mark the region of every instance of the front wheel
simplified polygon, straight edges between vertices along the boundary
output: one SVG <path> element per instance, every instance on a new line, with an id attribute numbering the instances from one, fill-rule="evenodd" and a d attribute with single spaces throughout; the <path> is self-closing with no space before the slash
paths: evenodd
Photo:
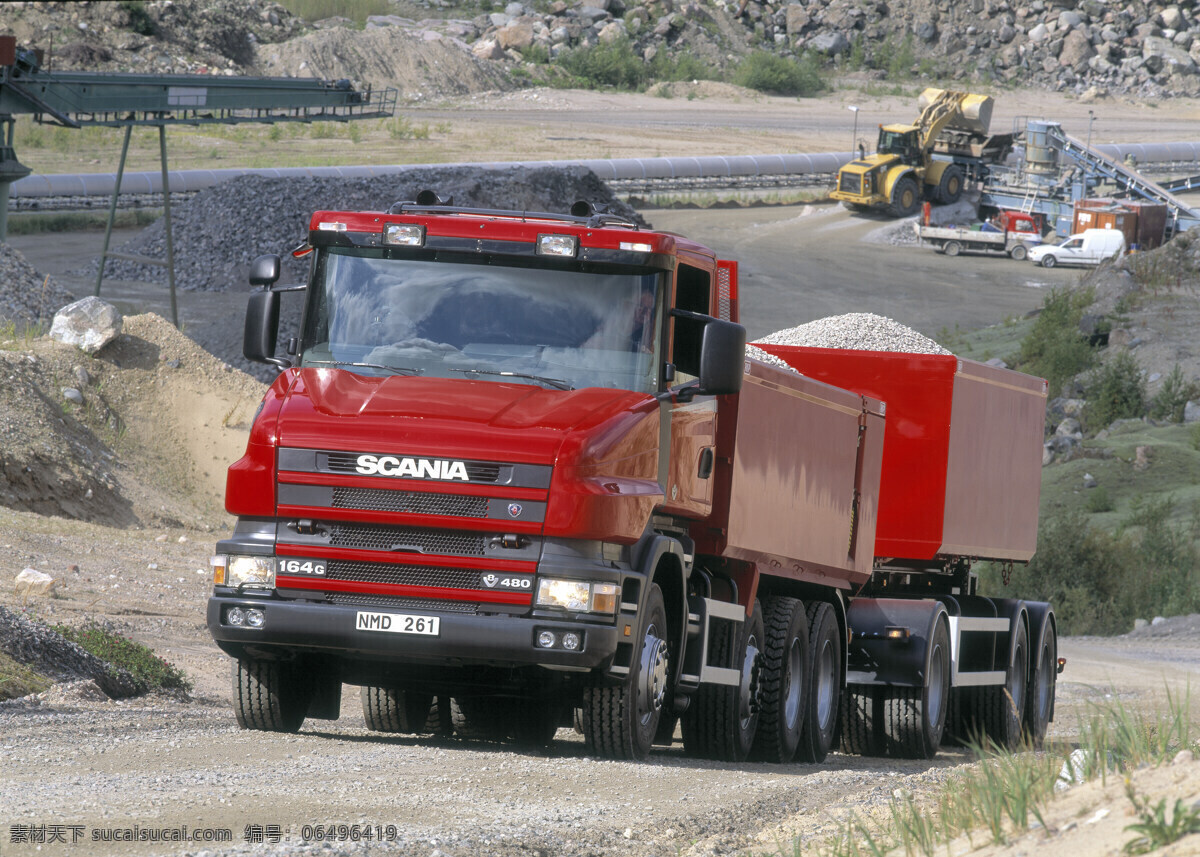
<path id="1" fill-rule="evenodd" d="M 603 758 L 638 760 L 647 758 L 659 725 L 670 676 L 668 634 L 663 596 L 660 587 L 654 584 L 647 597 L 639 649 L 635 653 L 629 676 L 616 687 L 595 687 L 586 689 L 584 694 L 582 723 L 588 751 Z"/>
<path id="2" fill-rule="evenodd" d="M 1057 264 L 1057 260 L 1055 256 L 1047 253 L 1041 260 L 1041 266 L 1045 268 L 1053 268 Z"/>
<path id="3" fill-rule="evenodd" d="M 1028 250 L 1025 244 L 1016 244 L 1010 252 L 1010 256 L 1013 260 L 1020 261 L 1024 261 L 1028 255 Z"/>
<path id="4" fill-rule="evenodd" d="M 276 732 L 297 732 L 303 723 L 312 695 L 292 666 L 283 662 L 244 658 L 237 661 L 233 668 L 233 696 L 236 718 L 240 728 Z"/>
<path id="5" fill-rule="evenodd" d="M 896 217 L 906 217 L 915 213 L 920 203 L 920 191 L 916 181 L 911 175 L 906 175 L 897 180 L 893 188 L 890 201 L 890 213 Z"/>

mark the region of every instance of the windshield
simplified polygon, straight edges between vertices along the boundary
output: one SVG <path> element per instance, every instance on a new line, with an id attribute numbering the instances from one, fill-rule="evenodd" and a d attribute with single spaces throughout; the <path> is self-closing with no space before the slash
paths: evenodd
<path id="1" fill-rule="evenodd" d="M 384 258 L 382 251 L 357 251 L 329 248 L 319 257 L 303 340 L 301 366 L 336 366 L 367 375 L 399 374 L 530 383 L 562 389 L 600 386 L 652 392 L 658 391 L 660 274 L 598 273 L 494 265 Z"/>

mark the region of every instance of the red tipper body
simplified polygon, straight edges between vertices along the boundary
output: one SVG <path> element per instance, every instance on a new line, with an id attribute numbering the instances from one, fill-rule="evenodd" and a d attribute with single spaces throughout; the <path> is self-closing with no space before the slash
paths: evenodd
<path id="1" fill-rule="evenodd" d="M 871 352 L 765 344 L 760 346 L 806 375 L 886 402 L 886 425 L 874 554 L 882 558 L 930 561 L 955 556 L 1027 562 L 1036 549 L 1046 385 L 1042 379 L 948 355 Z"/>

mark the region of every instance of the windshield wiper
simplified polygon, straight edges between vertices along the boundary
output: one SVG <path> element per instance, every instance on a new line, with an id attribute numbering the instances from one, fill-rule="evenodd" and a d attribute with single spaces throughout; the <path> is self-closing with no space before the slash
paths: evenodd
<path id="1" fill-rule="evenodd" d="M 547 377 L 517 372 L 468 368 L 452 368 L 451 371 L 469 374 L 479 374 L 518 378 L 541 382 L 561 390 L 575 390 L 573 386 L 563 380 Z"/>
<path id="2" fill-rule="evenodd" d="M 317 364 L 344 367 L 355 367 L 377 369 L 391 372 L 403 375 L 414 376 L 423 374 L 423 369 L 404 367 L 399 367 L 381 364 L 365 362 L 358 362 L 327 360 L 310 360 L 309 364 Z"/>

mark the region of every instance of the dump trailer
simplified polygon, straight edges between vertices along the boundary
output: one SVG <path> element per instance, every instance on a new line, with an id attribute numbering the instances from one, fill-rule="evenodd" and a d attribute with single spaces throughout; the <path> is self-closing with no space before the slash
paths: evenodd
<path id="1" fill-rule="evenodd" d="M 917 222 L 913 228 L 920 242 L 933 246 L 947 256 L 954 257 L 962 253 L 1005 254 L 1015 260 L 1022 261 L 1027 258 L 1030 248 L 1040 245 L 1043 239 L 1037 221 L 1030 215 L 1022 212 L 1002 211 L 993 222 L 973 226 L 969 228 L 953 226 L 932 226 Z"/>
<path id="2" fill-rule="evenodd" d="M 337 719 L 344 685 L 358 685 L 367 727 L 380 732 L 444 733 L 546 746 L 562 725 L 578 724 L 592 755 L 636 760 L 680 734 L 685 753 L 718 760 L 821 761 L 833 749 L 929 758 L 948 733 L 988 737 L 1008 747 L 1041 739 L 1053 712 L 1057 636 L 1049 604 L 980 596 L 972 568 L 980 560 L 1026 563 L 1035 550 L 1045 382 L 950 356 L 771 348 L 795 370 L 748 358 L 738 315 L 737 265 L 680 236 L 648 230 L 580 203 L 568 214 L 467 209 L 426 194 L 380 212 L 317 211 L 301 248 L 313 260 L 306 285 L 280 287 L 278 255 L 253 263 L 244 353 L 281 367 L 252 424 L 245 455 L 229 468 L 225 508 L 238 519 L 231 535 L 217 544 L 207 624 L 218 646 L 233 658 L 234 710 L 244 728 L 294 732 L 308 719 Z M 281 356 L 276 354 L 279 293 L 304 288 L 304 316 Z"/>
<path id="3" fill-rule="evenodd" d="M 1002 162 L 1012 149 L 1013 134 L 988 135 L 993 105 L 991 96 L 931 88 L 924 90 L 918 101 L 920 115 L 913 124 L 880 125 L 875 152 L 851 161 L 839 170 L 831 197 L 853 210 L 876 209 L 900 218 L 915 213 L 923 200 L 945 204 L 956 202 L 968 181 L 980 182 L 985 178 L 991 165 Z"/>

